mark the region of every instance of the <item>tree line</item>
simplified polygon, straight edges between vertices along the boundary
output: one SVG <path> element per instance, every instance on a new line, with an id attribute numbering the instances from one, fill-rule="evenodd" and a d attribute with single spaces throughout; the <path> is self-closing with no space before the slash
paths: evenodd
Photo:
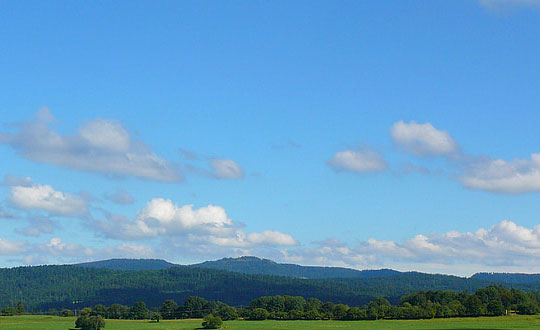
<path id="1" fill-rule="evenodd" d="M 438 290 L 434 291 L 421 291 L 401 297 L 399 303 L 392 305 L 386 298 L 377 298 L 362 306 L 350 306 L 342 303 L 324 302 L 316 298 L 306 299 L 300 296 L 264 296 L 254 299 L 245 307 L 233 307 L 219 301 L 209 301 L 201 297 L 189 296 L 182 305 L 171 299 L 167 299 L 159 306 L 148 308 L 144 302 L 140 301 L 130 306 L 114 304 L 107 307 L 99 303 L 92 308 L 87 307 L 79 311 L 64 309 L 58 312 L 51 311 L 54 315 L 73 316 L 75 311 L 79 316 L 100 317 L 107 319 L 152 319 L 158 322 L 162 319 L 204 318 L 210 315 L 223 321 L 242 318 L 248 320 L 365 320 L 388 319 L 417 319 L 488 316 L 500 316 L 508 313 L 529 314 L 537 314 L 540 310 L 540 293 L 509 289 L 499 286 L 488 286 L 470 294 L 466 291 L 458 292 Z"/>

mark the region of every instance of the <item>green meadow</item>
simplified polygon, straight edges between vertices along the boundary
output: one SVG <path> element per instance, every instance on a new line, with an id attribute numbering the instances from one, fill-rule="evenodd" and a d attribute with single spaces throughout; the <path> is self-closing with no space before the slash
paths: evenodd
<path id="1" fill-rule="evenodd" d="M 328 329 L 397 330 L 420 330 L 453 329 L 458 330 L 493 329 L 509 330 L 520 329 L 540 329 L 540 316 L 505 316 L 497 317 L 461 318 L 422 320 L 390 320 L 368 321 L 247 321 L 240 320 L 224 322 L 223 329 L 287 330 L 304 329 L 322 330 Z M 67 330 L 73 328 L 75 318 L 67 318 L 47 316 L 13 316 L 11 317 L 0 317 L 0 329 L 5 330 L 19 329 L 32 330 Z M 132 330 L 187 330 L 200 329 L 202 320 L 198 319 L 185 320 L 163 321 L 156 323 L 145 321 L 121 320 L 106 320 L 106 326 L 103 330 Z"/>

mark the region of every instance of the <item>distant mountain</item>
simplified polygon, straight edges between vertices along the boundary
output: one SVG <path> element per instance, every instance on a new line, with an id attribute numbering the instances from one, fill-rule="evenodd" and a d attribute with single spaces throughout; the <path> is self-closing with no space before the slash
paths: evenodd
<path id="1" fill-rule="evenodd" d="M 310 279 L 348 278 L 367 278 L 386 277 L 400 274 L 400 272 L 391 269 L 371 270 L 364 270 L 360 271 L 354 269 L 338 267 L 328 267 L 302 266 L 294 264 L 287 264 L 277 263 L 267 259 L 263 259 L 251 256 L 246 256 L 237 258 L 225 258 L 215 261 L 207 261 L 202 263 L 191 265 L 191 267 L 208 268 L 236 272 L 246 274 L 256 274 L 282 276 Z"/>
<path id="2" fill-rule="evenodd" d="M 106 260 L 83 263 L 75 264 L 74 266 L 84 267 L 89 268 L 95 268 L 117 270 L 131 270 L 135 271 L 142 270 L 160 270 L 178 266 L 178 265 L 159 259 L 110 259 Z"/>
<path id="3" fill-rule="evenodd" d="M 525 284 L 540 283 L 540 274 L 535 274 L 513 273 L 476 273 L 470 278 L 482 280 L 495 281 L 504 283 L 517 284 Z"/>

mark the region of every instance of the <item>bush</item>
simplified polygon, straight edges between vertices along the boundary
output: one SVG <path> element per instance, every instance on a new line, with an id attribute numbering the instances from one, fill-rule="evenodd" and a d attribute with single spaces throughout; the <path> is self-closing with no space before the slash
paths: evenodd
<path id="1" fill-rule="evenodd" d="M 75 327 L 84 330 L 99 330 L 104 327 L 105 327 L 105 322 L 101 315 L 87 316 L 89 315 L 85 315 L 78 317 L 75 323 Z"/>
<path id="2" fill-rule="evenodd" d="M 62 309 L 62 311 L 60 313 L 61 316 L 64 317 L 73 317 L 74 315 L 73 311 L 69 309 Z"/>
<path id="3" fill-rule="evenodd" d="M 221 327 L 223 323 L 222 319 L 218 316 L 214 316 L 211 314 L 205 316 L 202 325 L 204 329 L 217 329 Z"/>

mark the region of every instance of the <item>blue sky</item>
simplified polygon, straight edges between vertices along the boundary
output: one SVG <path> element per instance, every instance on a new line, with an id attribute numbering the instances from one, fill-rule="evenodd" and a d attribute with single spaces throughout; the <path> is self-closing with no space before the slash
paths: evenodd
<path id="1" fill-rule="evenodd" d="M 182 263 L 250 254 L 285 262 L 369 268 L 390 268 L 468 275 L 475 271 L 515 271 L 540 272 L 540 154 L 540 111 L 540 3 L 534 0 L 465 1 L 319 1 L 275 2 L 253 1 L 209 2 L 5 2 L 0 5 L 0 156 L 1 198 L 0 205 L 0 260 L 2 266 L 72 262 L 118 257 L 154 257 Z"/>

